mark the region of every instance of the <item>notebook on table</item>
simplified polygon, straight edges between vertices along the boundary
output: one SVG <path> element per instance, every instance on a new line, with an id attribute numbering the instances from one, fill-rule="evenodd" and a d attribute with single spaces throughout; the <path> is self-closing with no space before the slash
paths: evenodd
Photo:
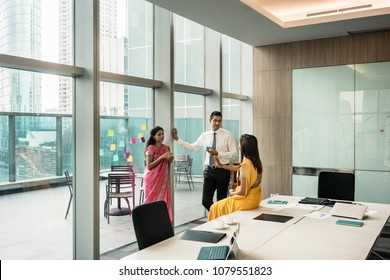
<path id="1" fill-rule="evenodd" d="M 235 232 L 234 232 L 230 240 L 229 247 L 228 245 L 214 246 L 206 246 L 201 248 L 197 258 L 199 260 L 234 260 L 238 259 L 238 255 L 239 247 L 238 249 L 237 239 L 239 231 L 239 225 L 237 229 Z"/>
<path id="2" fill-rule="evenodd" d="M 320 205 L 329 206 L 334 205 L 335 202 L 328 199 L 322 198 L 305 197 L 298 202 L 301 204 L 307 204 Z"/>
<path id="3" fill-rule="evenodd" d="M 292 216 L 287 216 L 281 215 L 269 214 L 263 213 L 258 216 L 252 219 L 258 220 L 262 220 L 266 221 L 277 222 L 284 223 L 293 218 Z"/>
<path id="4" fill-rule="evenodd" d="M 226 233 L 218 232 L 207 231 L 193 230 L 187 230 L 181 237 L 181 239 L 186 240 L 198 241 L 202 242 L 217 243 L 226 236 Z"/>

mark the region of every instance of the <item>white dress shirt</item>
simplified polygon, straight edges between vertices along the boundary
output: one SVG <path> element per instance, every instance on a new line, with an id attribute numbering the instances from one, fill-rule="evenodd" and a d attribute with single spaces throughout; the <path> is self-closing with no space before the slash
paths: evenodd
<path id="1" fill-rule="evenodd" d="M 238 152 L 237 151 L 237 146 L 235 142 L 234 138 L 231 132 L 222 128 L 221 128 L 216 131 L 216 150 L 218 153 L 218 158 L 222 164 L 229 164 L 231 159 L 237 157 Z M 203 132 L 195 142 L 191 144 L 180 139 L 180 137 L 176 142 L 185 149 L 189 151 L 193 152 L 201 148 L 206 149 L 206 147 L 212 147 L 213 140 L 213 136 L 214 130 L 208 130 L 210 131 Z M 206 152 L 205 153 L 204 165 L 208 165 L 209 161 L 210 154 Z"/>

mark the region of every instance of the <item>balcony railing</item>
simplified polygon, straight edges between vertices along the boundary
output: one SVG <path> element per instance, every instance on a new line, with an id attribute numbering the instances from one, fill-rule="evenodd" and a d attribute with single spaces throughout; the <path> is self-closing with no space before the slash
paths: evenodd
<path id="1" fill-rule="evenodd" d="M 0 150 L 0 184 L 4 185 L 21 182 L 32 181 L 62 177 L 64 169 L 73 170 L 73 139 L 72 114 L 50 113 L 30 113 L 0 112 L 0 140 L 2 144 Z M 117 165 L 132 164 L 138 172 L 143 172 L 143 159 L 144 141 L 139 137 L 142 124 L 149 123 L 149 119 L 133 117 L 111 116 L 100 116 L 100 148 L 99 152 L 101 169 L 108 169 L 113 164 Z"/>

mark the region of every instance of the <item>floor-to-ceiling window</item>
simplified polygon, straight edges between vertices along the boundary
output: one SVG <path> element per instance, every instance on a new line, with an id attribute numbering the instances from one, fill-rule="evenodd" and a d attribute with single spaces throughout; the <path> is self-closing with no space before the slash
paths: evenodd
<path id="1" fill-rule="evenodd" d="M 68 217 L 64 218 L 70 195 L 65 182 L 64 170 L 68 169 L 71 175 L 76 171 L 75 159 L 82 154 L 75 146 L 80 133 L 74 133 L 84 114 L 74 114 L 77 107 L 88 108 L 94 104 L 75 102 L 76 98 L 85 94 L 76 84 L 80 79 L 91 74 L 91 69 L 74 66 L 77 57 L 73 32 L 85 27 L 74 25 L 73 5 L 77 3 L 72 0 L 60 0 L 14 1 L 0 0 L 0 30 L 2 37 L 0 48 L 0 205 L 0 259 L 71 259 L 75 256 L 72 250 L 74 234 L 73 224 L 77 213 L 83 213 L 83 204 L 91 204 L 88 196 L 74 209 L 74 199 Z M 193 141 L 205 130 L 209 113 L 205 105 L 210 97 L 216 98 L 215 108 L 222 107 L 218 85 L 214 90 L 206 89 L 205 51 L 205 27 L 178 16 L 173 16 L 174 26 L 174 56 L 171 62 L 175 71 L 173 84 L 155 80 L 155 47 L 153 26 L 155 13 L 153 5 L 143 0 L 100 0 L 99 5 L 100 16 L 99 25 L 99 49 L 91 48 L 88 53 L 98 52 L 100 71 L 97 81 L 99 94 L 98 114 L 99 126 L 98 136 L 100 144 L 95 151 L 95 162 L 88 162 L 91 166 L 98 163 L 98 168 L 105 171 L 112 165 L 132 164 L 138 175 L 142 176 L 143 171 L 145 142 L 152 127 L 159 124 L 160 119 L 155 119 L 155 110 L 166 110 L 156 103 L 155 89 L 174 89 L 174 124 L 179 130 L 179 135 L 189 142 Z M 201 190 L 204 150 L 189 154 L 193 159 L 192 173 L 197 187 L 190 191 L 184 180 L 175 188 L 175 226 L 204 216 L 204 209 L 201 205 Z M 112 217 L 109 225 L 103 214 L 103 202 L 105 198 L 105 181 L 101 179 L 99 189 L 99 219 L 93 221 L 100 224 L 99 241 L 101 255 L 135 241 L 131 226 L 131 216 Z M 237 101 L 229 95 L 224 101 L 225 120 L 236 122 Z M 187 152 L 174 145 L 175 154 Z M 76 183 L 76 189 L 85 189 L 91 187 Z M 76 177 L 84 177 L 83 169 L 79 169 Z M 229 129 L 233 131 L 240 125 L 231 124 Z M 216 54 L 220 54 L 220 44 L 214 48 Z M 93 4 L 89 3 L 86 9 L 93 9 Z M 82 234 L 92 240 L 89 232 Z M 86 170 L 90 170 L 90 166 L 80 166 Z"/>
<path id="2" fill-rule="evenodd" d="M 174 68 L 175 70 L 174 75 L 175 83 L 188 86 L 200 87 L 204 88 L 204 77 L 205 73 L 204 60 L 205 50 L 204 46 L 205 42 L 204 27 L 180 16 L 174 14 Z M 179 137 L 190 143 L 194 142 L 204 130 L 205 104 L 205 96 L 187 92 L 175 92 L 174 99 L 174 125 L 179 132 Z M 180 224 L 194 220 L 204 215 L 203 207 L 201 204 L 201 191 L 199 187 L 191 190 L 184 176 L 184 184 L 177 184 L 174 186 L 175 190 L 175 214 L 176 219 L 175 224 Z M 175 154 L 187 154 L 192 160 L 192 166 L 191 170 L 194 182 L 202 182 L 203 161 L 204 151 L 200 150 L 190 153 L 175 143 L 174 148 Z M 187 208 L 185 215 L 178 212 L 180 204 L 187 204 L 192 206 Z"/>
<path id="3" fill-rule="evenodd" d="M 232 132 L 238 145 L 238 143 L 241 132 L 240 121 L 241 123 L 241 100 L 232 97 L 235 95 L 241 95 L 241 42 L 225 35 L 222 35 L 222 90 L 225 94 L 222 100 L 223 126 L 226 129 Z M 237 158 L 232 160 L 239 160 Z"/>
<path id="4" fill-rule="evenodd" d="M 14 1 L 0 0 L 0 32 L 1 36 L 0 53 L 11 68 L 0 68 L 0 138 L 2 144 L 0 150 L 0 181 L 2 185 L 0 199 L 0 222 L 2 226 L 0 232 L 0 256 L 9 259 L 72 259 L 71 221 L 64 219 L 69 193 L 67 188 L 53 188 L 53 184 L 47 183 L 48 179 L 62 177 L 65 169 L 72 169 L 72 116 L 71 106 L 74 68 L 69 68 L 60 75 L 60 69 L 64 70 L 63 65 L 72 65 L 73 49 L 73 24 L 72 1 L 67 0 L 59 1 L 42 0 L 34 1 Z M 45 236 L 56 236 L 47 243 Z M 55 65 L 44 62 L 56 63 Z"/>
<path id="5" fill-rule="evenodd" d="M 137 78 L 152 78 L 153 74 L 153 6 L 148 2 L 141 0 L 100 0 L 100 67 L 105 73 L 100 84 L 100 145 L 99 154 L 101 170 L 110 170 L 112 165 L 132 165 L 136 173 L 141 174 L 144 170 L 144 152 L 146 139 L 153 124 L 152 114 L 153 98 L 154 93 L 153 88 L 132 85 Z M 101 222 L 100 235 L 100 253 L 105 253 L 135 241 L 135 237 L 132 226 L 128 226 L 132 218 L 128 215 L 111 217 L 110 223 L 105 219 Z M 104 201 L 106 193 L 101 191 L 101 201 Z M 105 181 L 100 185 L 105 189 Z M 146 80 L 145 85 L 151 80 Z M 119 203 L 113 200 L 113 204 Z M 136 195 L 140 196 L 138 190 Z M 138 196 L 135 201 L 139 201 Z"/>

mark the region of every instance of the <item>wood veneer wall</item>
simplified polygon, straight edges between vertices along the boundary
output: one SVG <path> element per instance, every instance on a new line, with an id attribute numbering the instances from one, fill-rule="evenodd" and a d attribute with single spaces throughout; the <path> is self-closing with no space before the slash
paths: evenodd
<path id="1" fill-rule="evenodd" d="M 380 31 L 332 38 L 288 43 L 258 47 L 254 47 L 254 94 L 253 98 L 254 126 L 254 134 L 258 138 L 261 157 L 264 167 L 264 172 L 262 186 L 262 193 L 263 199 L 269 197 L 272 192 L 291 196 L 292 190 L 292 69 L 375 62 L 390 61 L 390 31 Z"/>

